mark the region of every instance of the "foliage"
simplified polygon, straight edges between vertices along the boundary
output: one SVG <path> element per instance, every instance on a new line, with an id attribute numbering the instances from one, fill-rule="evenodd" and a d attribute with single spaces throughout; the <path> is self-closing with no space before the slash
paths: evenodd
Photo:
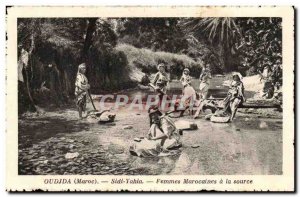
<path id="1" fill-rule="evenodd" d="M 116 50 L 122 52 L 126 55 L 128 62 L 129 67 L 131 71 L 131 75 L 130 76 L 133 80 L 140 81 L 144 73 L 151 74 L 157 72 L 157 65 L 160 63 L 164 63 L 168 72 L 170 72 L 172 78 L 176 78 L 180 77 L 184 68 L 189 68 L 191 71 L 191 75 L 195 77 L 199 77 L 201 69 L 203 63 L 201 60 L 197 61 L 194 60 L 190 57 L 186 55 L 182 54 L 181 55 L 172 53 L 164 52 L 159 51 L 155 52 L 149 49 L 140 49 L 130 45 L 126 44 L 120 44 L 116 46 Z"/>
<path id="2" fill-rule="evenodd" d="M 163 51 L 175 53 L 179 53 L 183 50 L 188 48 L 188 44 L 185 38 L 184 33 L 180 30 L 179 25 L 179 18 L 125 18 L 120 20 L 118 28 L 118 32 L 119 36 L 121 42 L 130 44 L 138 48 L 146 48 L 150 49 L 154 51 Z"/>
<path id="3" fill-rule="evenodd" d="M 249 67 L 254 66 L 258 68 L 263 64 L 262 60 L 269 61 L 269 64 L 275 65 L 276 60 L 281 60 L 281 52 L 282 48 L 281 43 L 281 31 L 282 31 L 280 18 L 234 18 L 202 18 L 198 19 L 192 18 L 185 19 L 181 21 L 181 28 L 188 34 L 190 34 L 200 41 L 205 42 L 207 39 L 207 45 L 211 45 L 217 52 L 223 70 L 228 71 L 236 70 L 244 72 L 248 70 L 258 70 Z"/>
<path id="4" fill-rule="evenodd" d="M 204 35 L 208 40 L 211 44 L 217 45 L 220 43 L 226 47 L 230 47 L 234 44 L 236 39 L 241 36 L 240 34 L 240 30 L 235 21 L 237 19 L 230 17 L 217 17 L 211 18 L 207 17 L 209 18 L 202 18 L 200 19 L 196 18 L 185 20 L 183 20 L 181 24 L 184 28 L 185 32 L 194 32 L 194 35 L 197 37 Z"/>
<path id="5" fill-rule="evenodd" d="M 275 65 L 277 60 L 282 64 L 282 33 L 281 18 L 240 18 L 237 22 L 241 28 L 243 36 L 242 40 L 245 44 L 240 53 L 241 61 L 243 66 L 254 74 L 257 73 L 258 68 L 261 70 L 263 65 L 267 62 L 271 65 Z"/>
<path id="6" fill-rule="evenodd" d="M 235 70 L 249 75 L 256 74 L 266 64 L 273 65 L 277 62 L 281 63 L 282 39 L 281 18 L 226 18 L 221 18 L 22 18 L 18 19 L 18 55 L 19 59 L 22 50 L 26 50 L 30 56 L 28 66 L 23 68 L 22 73 L 25 82 L 19 82 L 19 102 L 31 109 L 36 109 L 35 104 L 39 105 L 43 103 L 54 103 L 58 106 L 69 102 L 74 96 L 74 84 L 77 72 L 77 68 L 80 63 L 86 62 L 88 66 L 87 76 L 91 84 L 91 91 L 95 93 L 123 89 L 135 86 L 145 73 L 152 74 L 157 71 L 156 65 L 162 62 L 166 64 L 172 79 L 179 78 L 184 68 L 189 67 L 192 76 L 199 77 L 202 65 L 210 62 L 212 73 L 221 73 Z M 47 102 L 42 101 L 43 97 Z"/>

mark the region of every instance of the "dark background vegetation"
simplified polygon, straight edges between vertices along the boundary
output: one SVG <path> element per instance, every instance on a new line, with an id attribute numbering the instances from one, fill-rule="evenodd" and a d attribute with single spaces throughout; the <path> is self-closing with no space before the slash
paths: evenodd
<path id="1" fill-rule="evenodd" d="M 185 67 L 190 68 L 193 77 L 199 77 L 203 64 L 210 63 L 213 74 L 223 74 L 234 71 L 240 72 L 244 75 L 253 75 L 263 68 L 263 60 L 268 60 L 273 65 L 277 59 L 281 61 L 282 36 L 281 18 L 112 18 L 108 19 L 100 18 L 18 18 L 18 55 L 20 59 L 22 49 L 29 53 L 28 65 L 20 64 L 24 80 L 19 82 L 19 113 L 37 110 L 38 106 L 42 107 L 50 104 L 61 106 L 72 102 L 74 98 L 74 86 L 78 65 L 83 62 L 87 63 L 87 76 L 91 85 L 91 93 L 99 93 L 135 87 L 145 73 L 150 75 L 156 72 L 157 63 L 165 63 L 172 79 L 178 79 Z"/>

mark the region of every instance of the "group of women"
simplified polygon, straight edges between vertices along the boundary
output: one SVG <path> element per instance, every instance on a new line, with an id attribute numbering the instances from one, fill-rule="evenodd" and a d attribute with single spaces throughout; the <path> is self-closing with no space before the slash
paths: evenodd
<path id="1" fill-rule="evenodd" d="M 144 157 L 163 156 L 178 153 L 176 149 L 181 146 L 180 136 L 180 132 L 176 127 L 172 119 L 167 115 L 161 112 L 158 106 L 153 106 L 149 108 L 148 112 L 150 123 L 150 128 L 146 136 L 147 137 L 137 138 L 130 148 L 130 153 L 137 156 Z M 234 75 L 231 85 L 226 98 L 224 100 L 224 108 L 221 114 L 220 112 L 215 116 L 223 114 L 224 115 L 230 114 L 232 120 L 236 112 L 237 106 L 244 101 L 244 87 L 238 75 Z M 86 69 L 86 65 L 84 64 L 79 65 L 75 86 L 76 102 L 80 118 L 82 118 L 82 114 L 85 110 L 86 106 L 87 93 L 90 87 L 87 79 L 85 75 Z M 167 85 L 169 81 L 168 75 L 165 70 L 164 64 L 160 64 L 157 66 L 158 70 L 152 83 L 160 99 L 167 93 Z M 199 93 L 200 101 L 205 101 L 207 98 L 209 86 L 209 82 L 211 78 L 210 65 L 208 64 L 203 67 L 200 77 Z M 186 90 L 192 89 L 190 73 L 189 69 L 185 68 L 182 76 L 180 80 L 183 86 L 183 97 L 188 91 Z M 235 108 L 232 107 L 234 104 Z"/>
<path id="2" fill-rule="evenodd" d="M 195 96 L 196 92 L 191 84 L 192 80 L 189 69 L 185 68 L 183 71 L 182 77 L 180 79 L 183 89 L 183 98 L 186 100 L 193 101 L 197 97 L 199 102 L 192 103 L 198 105 L 198 109 L 194 117 L 196 119 L 206 103 L 206 100 L 208 96 L 208 92 L 210 84 L 210 80 L 212 77 L 210 69 L 210 64 L 205 64 L 199 77 L 200 83 L 199 88 L 198 95 L 199 96 Z M 222 101 L 223 109 L 219 110 L 213 115 L 217 117 L 228 117 L 228 121 L 232 121 L 235 116 L 238 106 L 245 102 L 244 90 L 244 86 L 241 80 L 241 78 L 238 74 L 234 74 L 227 94 L 226 98 Z M 153 83 L 160 97 L 164 94 L 166 94 L 166 89 L 168 81 L 169 81 L 163 64 L 158 64 L 158 72 L 155 76 Z M 188 98 L 193 97 L 192 100 Z"/>

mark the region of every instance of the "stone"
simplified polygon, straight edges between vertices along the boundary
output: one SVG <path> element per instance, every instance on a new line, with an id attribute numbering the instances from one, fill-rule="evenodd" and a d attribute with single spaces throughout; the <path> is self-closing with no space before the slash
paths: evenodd
<path id="1" fill-rule="evenodd" d="M 88 145 L 89 143 L 89 142 L 85 140 L 81 142 L 83 143 L 81 144 Z"/>
<path id="2" fill-rule="evenodd" d="M 35 149 L 39 149 L 39 145 L 33 145 L 33 147 L 31 148 Z"/>
<path id="3" fill-rule="evenodd" d="M 175 123 L 176 128 L 182 130 L 196 130 L 198 127 L 196 123 L 184 120 L 177 120 Z"/>
<path id="4" fill-rule="evenodd" d="M 122 128 L 124 129 L 132 129 L 134 127 L 130 125 L 127 125 Z"/>
<path id="5" fill-rule="evenodd" d="M 47 158 L 45 156 L 41 156 L 40 158 L 39 156 L 39 160 L 45 160 Z"/>
<path id="6" fill-rule="evenodd" d="M 134 138 L 134 141 L 139 142 L 141 142 L 141 139 L 139 138 Z"/>
<path id="7" fill-rule="evenodd" d="M 265 121 L 261 121 L 259 125 L 259 128 L 264 129 L 268 128 L 268 126 L 266 122 Z"/>
<path id="8" fill-rule="evenodd" d="M 66 153 L 65 156 L 66 159 L 71 159 L 75 158 L 79 156 L 79 153 L 77 152 L 73 153 Z"/>
<path id="9" fill-rule="evenodd" d="M 102 168 L 104 170 L 109 170 L 111 168 L 107 166 Z"/>
<path id="10" fill-rule="evenodd" d="M 195 148 L 199 148 L 201 146 L 199 145 L 193 145 L 190 147 Z"/>
<path id="11" fill-rule="evenodd" d="M 78 168 L 76 167 L 72 167 L 70 171 L 73 172 L 77 170 Z"/>

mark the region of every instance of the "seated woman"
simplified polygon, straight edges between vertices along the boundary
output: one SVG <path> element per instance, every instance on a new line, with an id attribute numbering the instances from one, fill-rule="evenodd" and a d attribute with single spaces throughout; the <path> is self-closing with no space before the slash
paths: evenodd
<path id="1" fill-rule="evenodd" d="M 163 115 L 158 109 L 157 107 L 152 107 L 148 110 L 150 122 L 150 128 L 148 132 L 147 137 L 136 141 L 130 148 L 129 150 L 131 154 L 136 156 L 143 157 L 166 156 L 178 154 L 178 151 L 171 151 L 174 149 L 181 147 L 180 137 L 179 132 L 176 128 L 174 123 L 167 115 Z"/>
<path id="2" fill-rule="evenodd" d="M 233 80 L 230 85 L 226 98 L 223 100 L 223 104 L 224 108 L 221 110 L 216 111 L 210 118 L 211 121 L 216 122 L 228 122 L 233 120 L 237 111 L 238 106 L 240 106 L 243 102 L 247 101 L 246 100 L 244 96 L 244 86 L 239 76 L 240 75 L 235 74 L 234 76 L 233 74 Z"/>

